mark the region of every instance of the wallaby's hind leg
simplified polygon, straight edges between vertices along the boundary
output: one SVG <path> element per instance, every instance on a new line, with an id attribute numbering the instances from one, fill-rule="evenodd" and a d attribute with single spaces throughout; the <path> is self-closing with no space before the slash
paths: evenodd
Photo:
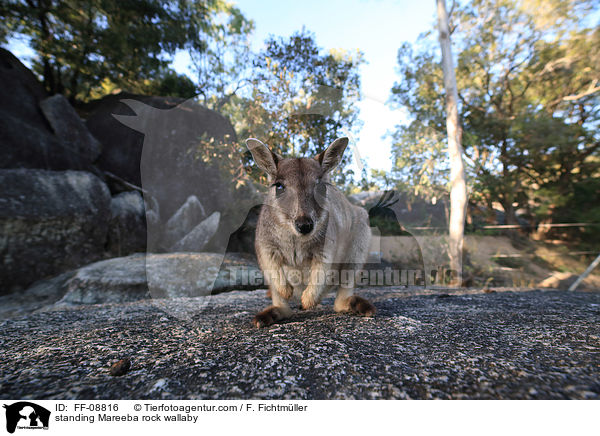
<path id="1" fill-rule="evenodd" d="M 292 311 L 287 301 L 279 295 L 278 291 L 271 290 L 271 295 L 273 304 L 260 312 L 254 317 L 253 322 L 254 325 L 259 328 L 268 326 L 290 317 L 292 313 Z"/>
<path id="2" fill-rule="evenodd" d="M 376 311 L 374 305 L 367 300 L 361 297 L 353 295 L 354 288 L 340 287 L 337 292 L 336 298 L 334 304 L 334 310 L 337 312 L 348 312 L 363 316 L 372 317 Z"/>
<path id="3" fill-rule="evenodd" d="M 347 256 L 346 265 L 342 265 L 342 269 L 350 270 L 354 270 L 356 279 L 356 272 L 361 270 L 367 258 L 369 245 L 371 236 L 371 232 L 368 226 L 368 217 L 365 211 L 361 211 L 363 215 L 364 222 L 356 226 L 355 238 L 350 251 Z M 363 316 L 371 317 L 375 314 L 376 310 L 372 303 L 365 299 L 354 295 L 354 283 L 349 283 L 345 286 L 341 285 L 338 289 L 333 309 L 337 312 L 348 312 Z"/>
<path id="4" fill-rule="evenodd" d="M 349 298 L 350 311 L 355 314 L 363 316 L 370 317 L 374 316 L 376 310 L 374 305 L 367 300 L 361 297 L 357 296 L 353 296 Z"/>
<path id="5" fill-rule="evenodd" d="M 353 295 L 354 288 L 344 287 L 340 286 L 337 291 L 337 292 L 334 304 L 334 310 L 337 312 L 350 312 L 350 299 Z"/>

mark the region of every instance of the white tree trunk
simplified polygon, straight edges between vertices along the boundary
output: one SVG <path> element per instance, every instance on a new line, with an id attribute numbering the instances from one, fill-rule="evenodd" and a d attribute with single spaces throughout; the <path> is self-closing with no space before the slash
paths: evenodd
<path id="1" fill-rule="evenodd" d="M 462 282 L 462 262 L 464 229 L 467 201 L 467 193 L 463 160 L 457 103 L 458 97 L 455 74 L 452 57 L 448 16 L 446 9 L 445 0 L 436 0 L 437 6 L 439 37 L 442 53 L 442 61 L 446 98 L 446 103 L 448 146 L 451 170 L 450 181 L 450 201 L 451 205 L 449 225 L 449 248 L 450 268 L 456 273 L 452 284 L 460 286 Z"/>

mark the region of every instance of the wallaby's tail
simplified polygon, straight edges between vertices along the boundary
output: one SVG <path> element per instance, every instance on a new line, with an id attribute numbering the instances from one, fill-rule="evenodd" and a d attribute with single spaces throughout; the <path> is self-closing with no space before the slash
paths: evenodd
<path id="1" fill-rule="evenodd" d="M 395 204 L 401 199 L 395 190 L 386 190 L 383 194 L 379 199 L 376 205 L 371 208 L 370 211 L 374 209 L 381 208 L 388 208 Z"/>

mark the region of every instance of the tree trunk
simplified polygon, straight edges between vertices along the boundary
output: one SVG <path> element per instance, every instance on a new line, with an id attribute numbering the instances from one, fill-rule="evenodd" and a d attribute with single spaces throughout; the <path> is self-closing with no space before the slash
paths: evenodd
<path id="1" fill-rule="evenodd" d="M 445 0 L 436 0 L 437 5 L 439 36 L 442 53 L 442 63 L 446 96 L 446 102 L 448 145 L 451 169 L 450 182 L 451 187 L 450 198 L 449 244 L 450 269 L 455 272 L 452 284 L 460 286 L 462 282 L 462 263 L 464 228 L 467 200 L 467 193 L 465 177 L 457 103 L 458 97 L 455 74 L 452 57 L 448 16 L 446 9 Z"/>
<path id="2" fill-rule="evenodd" d="M 502 173 L 503 179 L 502 192 L 500 196 L 500 202 L 504 210 L 504 224 L 509 225 L 517 225 L 516 213 L 513 205 L 514 201 L 514 194 L 517 190 L 517 187 L 513 181 L 510 173 L 509 166 L 508 148 L 506 134 L 500 145 L 500 160 L 502 167 Z M 509 230 L 506 233 L 510 235 L 513 231 Z"/>
<path id="3" fill-rule="evenodd" d="M 513 205 L 512 197 L 510 194 L 507 199 L 501 202 L 504 209 L 504 225 L 517 225 L 518 221 L 516 217 L 516 213 L 515 209 Z M 509 234 L 515 232 L 510 230 L 507 233 Z"/>
<path id="4" fill-rule="evenodd" d="M 29 2 L 29 8 L 37 8 L 38 12 L 38 20 L 39 20 L 42 44 L 43 47 L 53 39 L 49 29 L 47 13 L 48 5 L 38 0 L 37 5 Z M 50 62 L 50 55 L 46 52 L 47 46 L 42 54 L 43 60 L 43 84 L 47 92 L 52 96 L 55 92 L 55 84 L 54 71 Z"/>

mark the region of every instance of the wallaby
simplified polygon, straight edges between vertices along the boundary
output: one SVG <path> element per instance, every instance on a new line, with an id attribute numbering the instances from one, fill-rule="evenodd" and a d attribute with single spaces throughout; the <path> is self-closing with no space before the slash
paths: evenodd
<path id="1" fill-rule="evenodd" d="M 288 301 L 294 296 L 300 298 L 302 309 L 311 309 L 317 306 L 325 294 L 334 287 L 338 287 L 334 308 L 336 312 L 350 312 L 365 316 L 374 316 L 375 308 L 369 301 L 353 295 L 356 272 L 361 269 L 367 257 L 371 234 L 366 210 L 351 204 L 343 194 L 330 183 L 329 174 L 340 162 L 348 143 L 348 138 L 338 138 L 323 152 L 312 158 L 283 158 L 257 139 L 249 138 L 246 143 L 257 165 L 267 174 L 270 187 L 258 219 L 255 242 L 258 262 L 268 284 L 273 304 L 254 316 L 254 326 L 263 327 L 290 317 L 292 313 Z"/>

